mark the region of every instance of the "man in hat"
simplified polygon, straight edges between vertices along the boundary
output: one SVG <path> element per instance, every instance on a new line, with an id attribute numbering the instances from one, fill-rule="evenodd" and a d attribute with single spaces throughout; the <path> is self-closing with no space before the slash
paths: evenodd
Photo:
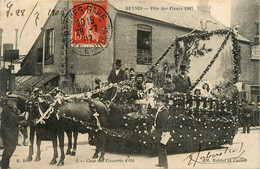
<path id="1" fill-rule="evenodd" d="M 3 169 L 7 169 L 11 167 L 9 167 L 10 159 L 16 148 L 16 147 L 18 140 L 18 128 L 19 122 L 23 120 L 25 118 L 22 113 L 20 116 L 19 113 L 19 109 L 16 107 L 18 99 L 8 96 L 4 99 L 5 101 L 5 105 L 4 105 L 1 117 L 2 120 L 1 131 L 4 147 L 4 150 L 2 155 L 1 168 Z"/>
<path id="2" fill-rule="evenodd" d="M 167 154 L 166 147 L 167 143 L 167 139 L 169 139 L 169 137 L 167 138 L 165 143 L 163 140 L 166 134 L 166 138 L 167 137 L 168 131 L 168 126 L 169 122 L 168 121 L 169 113 L 166 100 L 162 98 L 158 98 L 156 102 L 158 107 L 158 110 L 155 116 L 154 126 L 155 128 L 155 141 L 158 158 L 159 163 L 154 166 L 168 168 Z"/>
<path id="3" fill-rule="evenodd" d="M 190 79 L 186 74 L 186 65 L 180 65 L 180 71 L 179 75 L 173 77 L 173 84 L 174 82 L 176 89 L 175 87 L 175 91 L 183 93 L 189 93 L 189 88 L 191 85 Z"/>
<path id="4" fill-rule="evenodd" d="M 252 111 L 251 116 L 251 126 L 253 126 L 253 127 L 257 126 L 257 122 L 255 122 L 259 119 L 256 119 L 257 107 L 255 103 L 256 102 L 252 102 L 250 103 Z"/>
<path id="5" fill-rule="evenodd" d="M 95 83 L 97 86 L 96 85 L 95 90 L 100 89 L 102 84 L 101 81 L 101 79 L 97 77 L 95 79 Z"/>
<path id="6" fill-rule="evenodd" d="M 116 58 L 115 67 L 111 72 L 108 78 L 108 82 L 111 83 L 118 83 L 122 81 L 124 81 L 124 72 L 121 68 L 121 60 L 117 59 Z"/>

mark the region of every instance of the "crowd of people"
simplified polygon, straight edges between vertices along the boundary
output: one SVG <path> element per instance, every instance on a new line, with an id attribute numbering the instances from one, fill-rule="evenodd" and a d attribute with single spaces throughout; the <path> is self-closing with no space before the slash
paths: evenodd
<path id="1" fill-rule="evenodd" d="M 260 108 L 260 102 L 258 102 L 258 104 L 253 103 L 255 102 L 248 102 L 244 100 L 243 99 L 241 103 L 239 103 L 239 108 L 238 114 L 240 127 L 241 125 L 243 128 L 242 134 L 243 133 L 250 133 L 250 127 L 252 127 L 259 126 L 260 124 L 259 118 Z"/>
<path id="2" fill-rule="evenodd" d="M 122 65 L 121 60 L 117 59 L 115 63 L 115 66 L 110 73 L 107 79 L 108 83 L 120 83 L 125 82 L 123 83 L 132 87 L 137 90 L 141 90 L 145 91 L 146 89 L 151 87 L 151 85 L 154 85 L 153 77 L 148 73 L 144 74 L 140 73 L 136 73 L 134 68 L 125 68 L 124 71 L 121 67 Z M 174 76 L 168 73 L 165 74 L 165 76 L 162 88 L 163 88 L 164 93 L 168 93 L 177 92 L 186 93 L 190 92 L 189 89 L 191 85 L 191 83 L 190 79 L 187 75 L 186 65 L 181 65 L 180 68 L 180 72 L 179 74 Z M 96 78 L 95 81 L 96 85 L 95 89 L 101 88 L 102 85 L 102 81 L 98 78 Z"/>
<path id="3" fill-rule="evenodd" d="M 187 70 L 185 65 L 180 65 L 179 75 L 172 75 L 168 73 L 165 74 L 164 82 L 162 87 L 164 92 L 164 94 L 176 92 L 190 94 L 197 96 L 208 98 L 214 98 L 222 100 L 227 99 L 238 99 L 238 91 L 235 85 L 234 85 L 229 81 L 213 88 L 208 82 L 202 82 L 200 86 L 195 88 L 194 90 L 190 91 L 191 83 L 189 76 L 187 76 Z M 163 100 L 161 97 L 161 100 L 157 100 L 158 104 L 162 107 L 158 109 L 156 114 L 154 127 L 156 132 L 156 141 L 159 163 L 155 166 L 160 167 L 168 168 L 166 146 L 167 142 L 166 140 L 166 145 L 162 138 L 166 137 L 167 127 L 164 125 L 167 124 L 167 116 L 169 116 L 167 112 L 168 111 L 167 106 Z M 150 78 L 141 74 L 136 74 L 133 68 L 129 69 L 127 68 L 124 70 L 121 69 L 121 60 L 116 60 L 115 67 L 111 72 L 108 78 L 108 83 L 118 83 L 122 81 L 131 86 L 137 90 L 146 91 L 147 85 L 153 82 Z M 251 102 L 252 103 L 244 103 L 240 107 L 239 114 L 239 118 L 241 123 L 243 127 L 243 133 L 250 133 L 250 125 L 259 125 L 259 102 L 258 104 L 258 108 L 256 108 L 255 104 Z"/>
<path id="4" fill-rule="evenodd" d="M 17 138 L 18 126 L 25 116 L 20 114 L 17 109 L 16 100 L 10 97 L 6 97 L 4 106 L 1 117 L 2 117 L 1 134 L 4 145 L 4 152 L 3 152 L 1 165 L 4 169 L 9 167 L 9 162 L 17 144 Z M 179 74 L 175 75 L 168 73 L 164 73 L 164 80 L 161 87 L 163 94 L 168 94 L 176 92 L 189 94 L 193 94 L 195 96 L 200 96 L 208 98 L 216 97 L 221 99 L 221 93 L 228 95 L 228 92 L 217 87 L 216 93 L 208 82 L 204 82 L 198 87 L 191 91 L 190 92 L 191 82 L 189 76 L 187 76 L 187 70 L 185 65 L 180 65 Z M 114 66 L 107 79 L 108 83 L 123 83 L 133 88 L 138 91 L 141 91 L 147 95 L 153 97 L 153 92 L 152 92 L 154 85 L 154 81 L 149 74 L 136 73 L 134 68 L 125 68 L 123 71 L 121 60 L 117 59 Z M 167 122 L 169 114 L 168 106 L 164 98 L 157 98 L 156 101 L 158 107 L 155 116 L 154 124 L 153 128 L 156 136 L 156 150 L 157 148 L 159 163 L 155 166 L 168 168 L 166 145 L 165 139 L 170 138 L 167 134 Z M 250 126 L 259 126 L 259 115 L 260 103 L 256 104 L 253 102 L 248 103 L 244 101 L 239 104 L 239 121 L 243 129 L 243 133 L 250 133 Z M 60 89 L 55 88 L 48 93 L 53 97 L 59 97 L 56 93 L 61 93 Z M 32 92 L 30 100 L 34 100 L 42 91 L 36 89 Z M 102 81 L 97 77 L 95 80 L 96 85 L 95 89 L 99 89 L 103 87 Z M 228 84 L 224 87 L 230 89 L 234 86 Z M 12 124 L 9 124 L 10 118 L 13 119 Z"/>

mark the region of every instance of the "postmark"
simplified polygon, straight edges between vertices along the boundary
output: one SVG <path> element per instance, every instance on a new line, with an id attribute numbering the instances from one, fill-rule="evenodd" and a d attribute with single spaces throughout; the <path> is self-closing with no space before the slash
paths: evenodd
<path id="1" fill-rule="evenodd" d="M 112 21 L 107 11 L 108 7 L 108 1 L 72 1 L 72 7 L 64 17 L 63 24 L 66 24 L 71 27 L 71 32 L 69 28 L 68 31 L 63 32 L 69 37 L 69 42 L 73 49 L 71 50 L 75 53 L 82 56 L 91 56 L 99 54 L 101 52 L 108 46 L 113 34 L 113 30 Z"/>

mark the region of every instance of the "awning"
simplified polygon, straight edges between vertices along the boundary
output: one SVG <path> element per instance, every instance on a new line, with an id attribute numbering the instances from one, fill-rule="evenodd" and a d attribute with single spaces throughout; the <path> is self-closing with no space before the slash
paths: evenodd
<path id="1" fill-rule="evenodd" d="M 27 75 L 23 76 L 17 76 L 15 77 L 16 89 L 19 90 L 25 88 L 41 87 L 42 86 L 49 81 L 58 76 L 58 74 L 42 74 L 44 75 L 36 76 Z"/>

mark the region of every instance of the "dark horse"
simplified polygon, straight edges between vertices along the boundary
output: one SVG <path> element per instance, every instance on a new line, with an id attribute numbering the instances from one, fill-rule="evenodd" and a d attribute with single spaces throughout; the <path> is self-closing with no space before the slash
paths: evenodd
<path id="1" fill-rule="evenodd" d="M 64 131 L 86 132 L 90 132 L 90 130 L 87 130 L 85 124 L 92 124 L 95 126 L 97 119 L 93 117 L 93 111 L 89 102 L 89 101 L 78 103 L 64 103 L 60 105 L 54 107 L 53 112 L 49 114 L 47 119 L 44 119 L 44 124 L 39 123 L 35 125 L 31 126 L 30 139 L 31 143 L 27 160 L 32 160 L 33 150 L 34 133 L 36 132 L 37 138 L 37 155 L 35 160 L 38 161 L 40 160 L 40 148 L 41 140 L 51 140 L 53 144 L 54 153 L 53 158 L 50 163 L 53 165 L 57 163 L 58 154 L 57 147 L 57 138 L 58 136 L 61 155 L 60 160 L 58 164 L 60 166 L 64 164 L 65 155 L 64 154 Z M 42 103 L 32 104 L 31 105 L 29 110 L 30 114 L 29 119 L 34 121 L 40 118 L 40 114 L 44 114 L 51 106 L 45 102 Z M 98 119 L 102 127 L 106 127 L 106 123 L 108 114 L 108 110 L 107 110 L 105 105 L 99 101 L 95 101 L 91 99 L 92 101 L 91 103 L 99 115 Z M 95 133 L 98 142 L 95 154 L 93 157 L 97 157 L 99 152 L 101 151 L 101 155 L 98 161 L 103 161 L 105 152 L 105 134 L 101 129 Z M 81 126 L 75 121 L 82 121 Z"/>
<path id="2" fill-rule="evenodd" d="M 134 99 L 135 101 L 138 97 L 137 96 L 137 91 L 133 90 L 133 89 L 130 91 L 126 91 L 122 92 L 118 87 L 110 87 L 104 91 L 96 93 L 91 96 L 93 98 L 97 98 L 102 101 L 101 102 L 105 104 L 109 102 L 111 103 L 106 106 L 110 108 L 110 112 L 107 120 L 106 121 L 106 125 L 110 128 L 115 128 L 115 126 L 119 127 L 122 122 L 123 122 L 120 111 L 121 109 L 115 106 L 115 104 L 110 102 L 116 102 L 116 103 L 125 101 L 130 99 Z M 77 140 L 78 132 L 74 131 L 76 130 L 69 130 L 65 131 L 68 137 L 68 148 L 66 154 L 67 155 L 75 155 L 76 151 L 77 144 Z M 95 132 L 91 131 L 89 133 L 89 143 L 95 145 L 99 147 L 104 147 L 105 145 L 105 137 L 102 136 L 102 134 L 98 134 L 99 138 L 95 137 Z M 74 138 L 73 149 L 74 150 L 70 151 L 72 147 L 72 133 Z M 96 152 L 93 156 L 93 158 L 97 158 L 98 156 Z M 98 149 L 95 149 L 102 152 L 102 148 Z M 114 121 L 116 121 L 119 123 L 114 123 Z M 72 128 L 76 128 L 74 127 L 69 127 Z M 102 146 L 99 146 L 97 145 L 101 145 Z M 103 153 L 100 154 L 104 154 L 104 151 Z"/>

